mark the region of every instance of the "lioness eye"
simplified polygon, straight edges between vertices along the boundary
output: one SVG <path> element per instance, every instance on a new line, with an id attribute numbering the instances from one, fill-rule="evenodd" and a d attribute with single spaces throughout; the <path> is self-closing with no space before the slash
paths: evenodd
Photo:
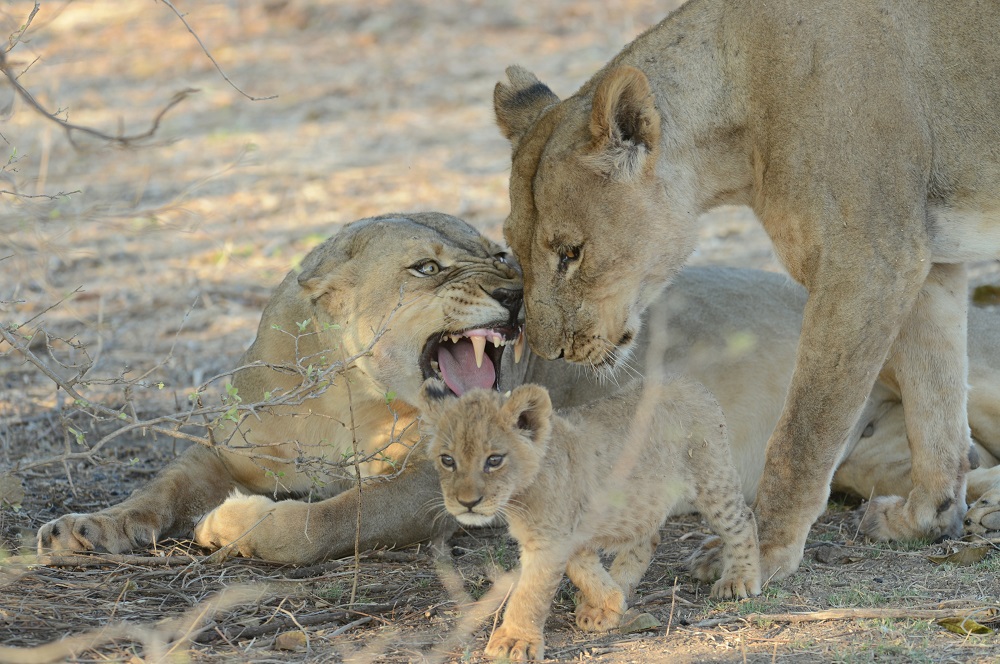
<path id="1" fill-rule="evenodd" d="M 577 261 L 580 255 L 581 246 L 572 246 L 570 247 L 563 247 L 558 250 L 558 252 L 560 263 L 560 268 L 565 269 L 568 264 Z"/>
<path id="2" fill-rule="evenodd" d="M 505 264 L 508 262 L 508 258 L 506 252 L 500 252 L 502 253 L 495 254 L 494 258 L 499 262 Z"/>
<path id="3" fill-rule="evenodd" d="M 440 455 L 440 461 L 441 465 L 446 468 L 452 470 L 455 468 L 455 461 L 451 456 L 447 455 Z"/>
<path id="4" fill-rule="evenodd" d="M 410 266 L 410 270 L 424 276 L 430 276 L 438 274 L 441 270 L 441 267 L 439 263 L 433 260 L 426 260 L 413 264 L 415 265 Z"/>
<path id="5" fill-rule="evenodd" d="M 489 456 L 486 460 L 484 467 L 484 472 L 489 472 L 500 467 L 503 463 L 504 459 L 504 455 L 495 454 Z"/>

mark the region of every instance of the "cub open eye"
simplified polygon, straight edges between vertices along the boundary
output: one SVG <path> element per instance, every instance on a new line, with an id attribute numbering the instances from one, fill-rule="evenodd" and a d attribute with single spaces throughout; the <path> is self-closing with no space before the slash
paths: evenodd
<path id="1" fill-rule="evenodd" d="M 495 454 L 489 456 L 486 460 L 484 466 L 484 472 L 490 472 L 498 468 L 503 465 L 505 459 L 504 455 Z"/>
<path id="2" fill-rule="evenodd" d="M 442 269 L 441 265 L 435 260 L 428 259 L 415 263 L 409 267 L 409 270 L 417 276 L 432 276 L 438 274 Z"/>
<path id="3" fill-rule="evenodd" d="M 445 468 L 451 470 L 455 470 L 455 460 L 450 455 L 442 454 L 439 458 L 441 465 Z"/>

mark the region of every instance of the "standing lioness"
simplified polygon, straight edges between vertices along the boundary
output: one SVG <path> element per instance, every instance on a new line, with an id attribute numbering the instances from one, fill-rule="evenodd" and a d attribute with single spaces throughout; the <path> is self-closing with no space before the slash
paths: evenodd
<path id="1" fill-rule="evenodd" d="M 809 290 L 795 367 L 781 417 L 768 443 L 766 467 L 756 505 L 765 575 L 784 576 L 798 569 L 808 528 L 824 507 L 833 472 L 876 378 L 898 390 L 905 405 L 914 487 L 908 497 L 881 497 L 872 503 L 862 526 L 865 533 L 883 539 L 958 534 L 964 510 L 970 439 L 966 413 L 968 366 L 966 347 L 966 261 L 1000 256 L 1000 3 L 963 1 L 791 1 L 693 0 L 628 46 L 574 95 L 562 102 L 529 72 L 513 66 L 494 92 L 498 124 L 512 143 L 511 208 L 503 233 L 523 265 L 528 339 L 536 353 L 600 367 L 613 365 L 630 350 L 643 312 L 671 280 L 695 245 L 697 215 L 721 203 L 747 204 L 756 211 L 789 273 Z"/>

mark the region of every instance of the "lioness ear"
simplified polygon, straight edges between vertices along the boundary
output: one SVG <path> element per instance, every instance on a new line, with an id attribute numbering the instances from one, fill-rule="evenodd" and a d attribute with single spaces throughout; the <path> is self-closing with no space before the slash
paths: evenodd
<path id="1" fill-rule="evenodd" d="M 297 282 L 314 304 L 322 298 L 326 298 L 326 305 L 332 314 L 338 310 L 339 294 L 349 289 L 351 285 L 346 265 L 351 257 L 350 242 L 335 236 L 312 250 L 303 260 Z"/>
<path id="2" fill-rule="evenodd" d="M 590 124 L 590 130 L 593 140 L 590 154 L 586 156 L 586 161 L 604 175 L 616 181 L 628 181 L 639 175 L 655 154 L 660 140 L 660 118 L 648 79 L 641 70 L 627 65 L 610 71 L 599 83 L 594 95 Z"/>
<path id="3" fill-rule="evenodd" d="M 497 123 L 502 133 L 512 144 L 515 149 L 522 138 L 545 108 L 560 101 L 556 95 L 532 73 L 516 64 L 505 69 L 508 82 L 501 81 L 497 83 L 494 90 L 494 105 Z"/>
<path id="4" fill-rule="evenodd" d="M 551 430 L 552 407 L 550 397 L 546 389 L 540 386 L 532 384 L 525 384 L 513 390 L 510 396 L 501 409 L 502 415 L 518 429 L 524 433 L 536 444 L 543 444 L 547 443 Z"/>

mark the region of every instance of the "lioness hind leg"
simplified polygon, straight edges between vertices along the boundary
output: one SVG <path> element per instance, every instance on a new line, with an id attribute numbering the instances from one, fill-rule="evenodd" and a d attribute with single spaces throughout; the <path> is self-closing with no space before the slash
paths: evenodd
<path id="1" fill-rule="evenodd" d="M 964 265 L 936 265 L 932 267 L 919 297 L 907 317 L 893 346 L 883 372 L 885 378 L 896 382 L 900 387 L 911 454 L 911 474 L 913 486 L 906 499 L 899 497 L 876 497 L 867 508 L 861 524 L 863 533 L 877 539 L 909 539 L 944 536 L 960 536 L 966 508 L 965 499 L 966 478 L 970 468 L 969 451 L 971 443 L 967 411 L 967 279 Z"/>
<path id="2" fill-rule="evenodd" d="M 604 568 L 596 551 L 584 550 L 573 555 L 568 562 L 566 568 L 567 575 L 580 591 L 575 615 L 578 627 L 586 631 L 607 631 L 619 625 L 626 609 L 626 596 L 622 589 Z"/>

